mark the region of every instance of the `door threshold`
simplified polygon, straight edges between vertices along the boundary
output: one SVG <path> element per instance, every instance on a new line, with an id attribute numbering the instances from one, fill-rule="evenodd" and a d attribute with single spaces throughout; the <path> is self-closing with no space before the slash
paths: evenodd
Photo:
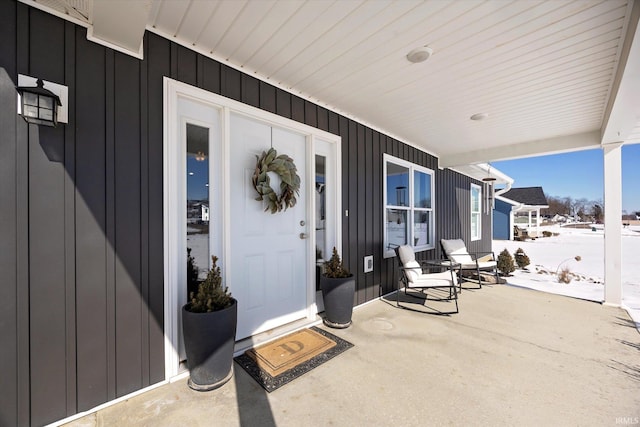
<path id="1" fill-rule="evenodd" d="M 242 354 L 246 351 L 257 346 L 279 338 L 290 333 L 322 323 L 322 317 L 316 314 L 313 319 L 304 318 L 281 326 L 246 338 L 236 342 L 234 349 L 234 357 Z"/>

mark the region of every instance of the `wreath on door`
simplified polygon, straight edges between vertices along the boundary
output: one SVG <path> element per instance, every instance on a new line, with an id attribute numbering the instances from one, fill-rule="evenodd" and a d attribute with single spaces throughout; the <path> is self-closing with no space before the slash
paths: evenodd
<path id="1" fill-rule="evenodd" d="M 257 201 L 265 201 L 267 205 L 264 212 L 270 211 L 272 214 L 295 206 L 296 202 L 296 195 L 299 195 L 300 182 L 300 178 L 297 173 L 297 169 L 292 158 L 284 154 L 278 155 L 274 148 L 271 148 L 257 157 L 256 167 L 252 179 L 254 188 L 258 194 Z M 280 194 L 276 193 L 271 186 L 270 179 L 268 172 L 272 172 L 277 174 L 281 180 L 280 187 Z"/>

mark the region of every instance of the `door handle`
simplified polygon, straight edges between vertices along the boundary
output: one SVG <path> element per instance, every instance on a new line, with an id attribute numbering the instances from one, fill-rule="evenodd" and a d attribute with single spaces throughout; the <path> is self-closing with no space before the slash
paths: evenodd
<path id="1" fill-rule="evenodd" d="M 300 233 L 299 235 L 300 239 L 304 239 L 308 238 L 308 235 L 305 233 Z"/>

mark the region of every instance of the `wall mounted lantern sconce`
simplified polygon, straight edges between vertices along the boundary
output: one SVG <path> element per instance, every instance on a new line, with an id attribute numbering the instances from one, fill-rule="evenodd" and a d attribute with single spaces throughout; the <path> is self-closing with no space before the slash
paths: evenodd
<path id="1" fill-rule="evenodd" d="M 68 88 L 64 86 L 23 75 L 19 75 L 17 91 L 19 95 L 18 100 L 18 113 L 24 118 L 26 122 L 41 125 L 56 127 L 59 122 L 67 123 L 67 108 L 66 108 Z"/>
<path id="2" fill-rule="evenodd" d="M 44 84 L 42 80 L 38 78 L 36 87 L 28 86 L 21 86 L 17 88 L 18 92 L 21 96 L 22 117 L 29 123 L 57 127 L 57 107 L 62 105 L 59 97 L 52 92 L 44 88 Z"/>

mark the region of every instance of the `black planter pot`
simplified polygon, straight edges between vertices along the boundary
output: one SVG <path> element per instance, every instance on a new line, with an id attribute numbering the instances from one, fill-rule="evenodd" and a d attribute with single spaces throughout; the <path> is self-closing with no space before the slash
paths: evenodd
<path id="1" fill-rule="evenodd" d="M 323 297 L 325 312 L 324 324 L 333 328 L 346 328 L 350 326 L 352 322 L 352 315 L 355 290 L 355 280 L 353 276 L 345 278 L 328 278 L 321 275 L 320 284 Z"/>
<path id="2" fill-rule="evenodd" d="M 188 367 L 190 371 L 189 387 L 198 391 L 206 391 L 215 389 L 223 385 L 233 377 L 233 358 L 237 320 L 237 302 L 234 298 L 232 305 L 225 309 L 208 313 L 194 313 L 187 310 L 189 304 L 183 306 L 182 311 L 184 341 Z"/>

